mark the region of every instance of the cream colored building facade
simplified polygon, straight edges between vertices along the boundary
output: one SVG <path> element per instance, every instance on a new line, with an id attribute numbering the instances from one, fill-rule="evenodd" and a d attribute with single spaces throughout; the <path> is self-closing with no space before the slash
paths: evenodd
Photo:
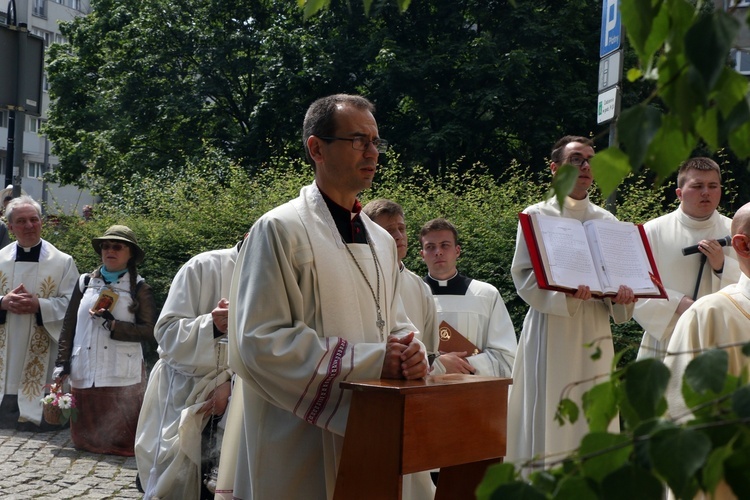
<path id="1" fill-rule="evenodd" d="M 24 115 L 23 162 L 21 177 L 21 189 L 43 204 L 47 212 L 53 214 L 61 212 L 82 214 L 83 205 L 94 203 L 94 198 L 89 191 L 72 186 L 64 186 L 43 181 L 43 174 L 55 169 L 58 162 L 52 151 L 52 146 L 45 136 L 39 134 L 40 125 L 47 119 L 47 111 L 49 107 L 49 96 L 47 90 L 46 76 L 43 81 L 41 117 Z M 90 12 L 90 0 L 15 0 L 17 25 L 26 24 L 30 32 L 43 38 L 46 48 L 52 43 L 65 41 L 60 33 L 59 22 L 71 20 Z M 6 169 L 12 169 L 13 161 L 7 156 L 7 147 L 9 114 L 8 110 L 0 110 L 0 189 L 5 187 Z M 7 24 L 8 2 L 2 2 L 1 22 Z"/>

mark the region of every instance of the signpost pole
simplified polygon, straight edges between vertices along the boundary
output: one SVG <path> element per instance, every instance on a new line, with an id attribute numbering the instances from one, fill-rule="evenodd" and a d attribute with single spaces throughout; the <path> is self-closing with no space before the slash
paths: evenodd
<path id="1" fill-rule="evenodd" d="M 599 92 L 597 107 L 597 123 L 601 124 L 609 122 L 609 147 L 617 146 L 619 143 L 617 135 L 616 121 L 620 113 L 620 90 L 619 85 L 622 79 L 623 53 L 621 48 L 623 36 L 619 6 L 619 0 L 603 0 L 602 7 L 602 18 L 600 44 Z M 616 210 L 616 199 L 617 191 L 615 190 L 606 200 L 605 207 L 614 214 Z"/>

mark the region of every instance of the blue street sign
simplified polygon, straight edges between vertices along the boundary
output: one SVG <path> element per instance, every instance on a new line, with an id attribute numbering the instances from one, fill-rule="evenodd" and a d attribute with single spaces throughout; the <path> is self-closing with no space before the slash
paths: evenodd
<path id="1" fill-rule="evenodd" d="M 600 45 L 600 57 L 603 57 L 620 48 L 622 35 L 621 24 L 621 18 L 619 8 L 619 0 L 603 0 L 603 6 Z"/>

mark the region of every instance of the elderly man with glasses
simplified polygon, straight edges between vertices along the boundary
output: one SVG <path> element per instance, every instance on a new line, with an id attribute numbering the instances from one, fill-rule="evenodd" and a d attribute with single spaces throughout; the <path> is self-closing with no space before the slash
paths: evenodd
<path id="1" fill-rule="evenodd" d="M 24 195 L 11 201 L 6 208 L 9 229 L 17 241 L 0 250 L 0 368 L 0 427 L 31 431 L 52 429 L 50 425 L 42 421 L 42 406 L 40 402 L 44 385 L 50 382 L 58 350 L 58 343 L 66 311 L 79 274 L 73 258 L 41 238 L 42 225 L 41 206 L 30 197 Z"/>
<path id="2" fill-rule="evenodd" d="M 600 299 L 593 298 L 589 287 L 582 285 L 573 293 L 545 290 L 538 287 L 527 245 L 519 224 L 511 273 L 519 295 L 530 307 L 525 319 L 514 364 L 508 416 L 508 460 L 523 462 L 532 458 L 572 451 L 579 446 L 581 438 L 588 432 L 586 420 L 580 417 L 574 424 L 567 422 L 561 427 L 554 417 L 561 397 L 568 397 L 581 407 L 581 395 L 601 380 L 593 378 L 609 373 L 614 354 L 610 325 L 610 316 L 618 323 L 628 321 L 632 316 L 635 299 L 632 289 L 621 285 L 616 297 Z M 554 176 L 562 165 L 569 164 L 578 168 L 578 179 L 561 207 L 555 197 L 526 208 L 524 212 L 571 218 L 583 221 L 594 219 L 614 219 L 613 214 L 589 201 L 588 191 L 593 181 L 590 160 L 595 156 L 592 141 L 584 137 L 565 136 L 553 146 L 550 168 Z M 591 359 L 595 349 L 589 344 L 595 344 L 602 353 L 597 359 Z M 614 418 L 610 425 L 612 431 L 619 432 L 618 420 Z"/>

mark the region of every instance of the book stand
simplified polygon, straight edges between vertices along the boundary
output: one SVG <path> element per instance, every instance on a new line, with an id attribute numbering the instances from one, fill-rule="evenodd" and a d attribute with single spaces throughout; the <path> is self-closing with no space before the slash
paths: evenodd
<path id="1" fill-rule="evenodd" d="M 501 462 L 506 450 L 506 427 L 508 388 L 512 379 L 455 374 L 428 376 L 425 380 L 413 381 L 380 379 L 372 381 L 342 382 L 340 387 L 352 390 L 352 400 L 333 500 L 364 499 L 401 499 L 402 475 L 416 472 L 441 468 L 435 499 L 471 499 L 489 464 Z"/>

